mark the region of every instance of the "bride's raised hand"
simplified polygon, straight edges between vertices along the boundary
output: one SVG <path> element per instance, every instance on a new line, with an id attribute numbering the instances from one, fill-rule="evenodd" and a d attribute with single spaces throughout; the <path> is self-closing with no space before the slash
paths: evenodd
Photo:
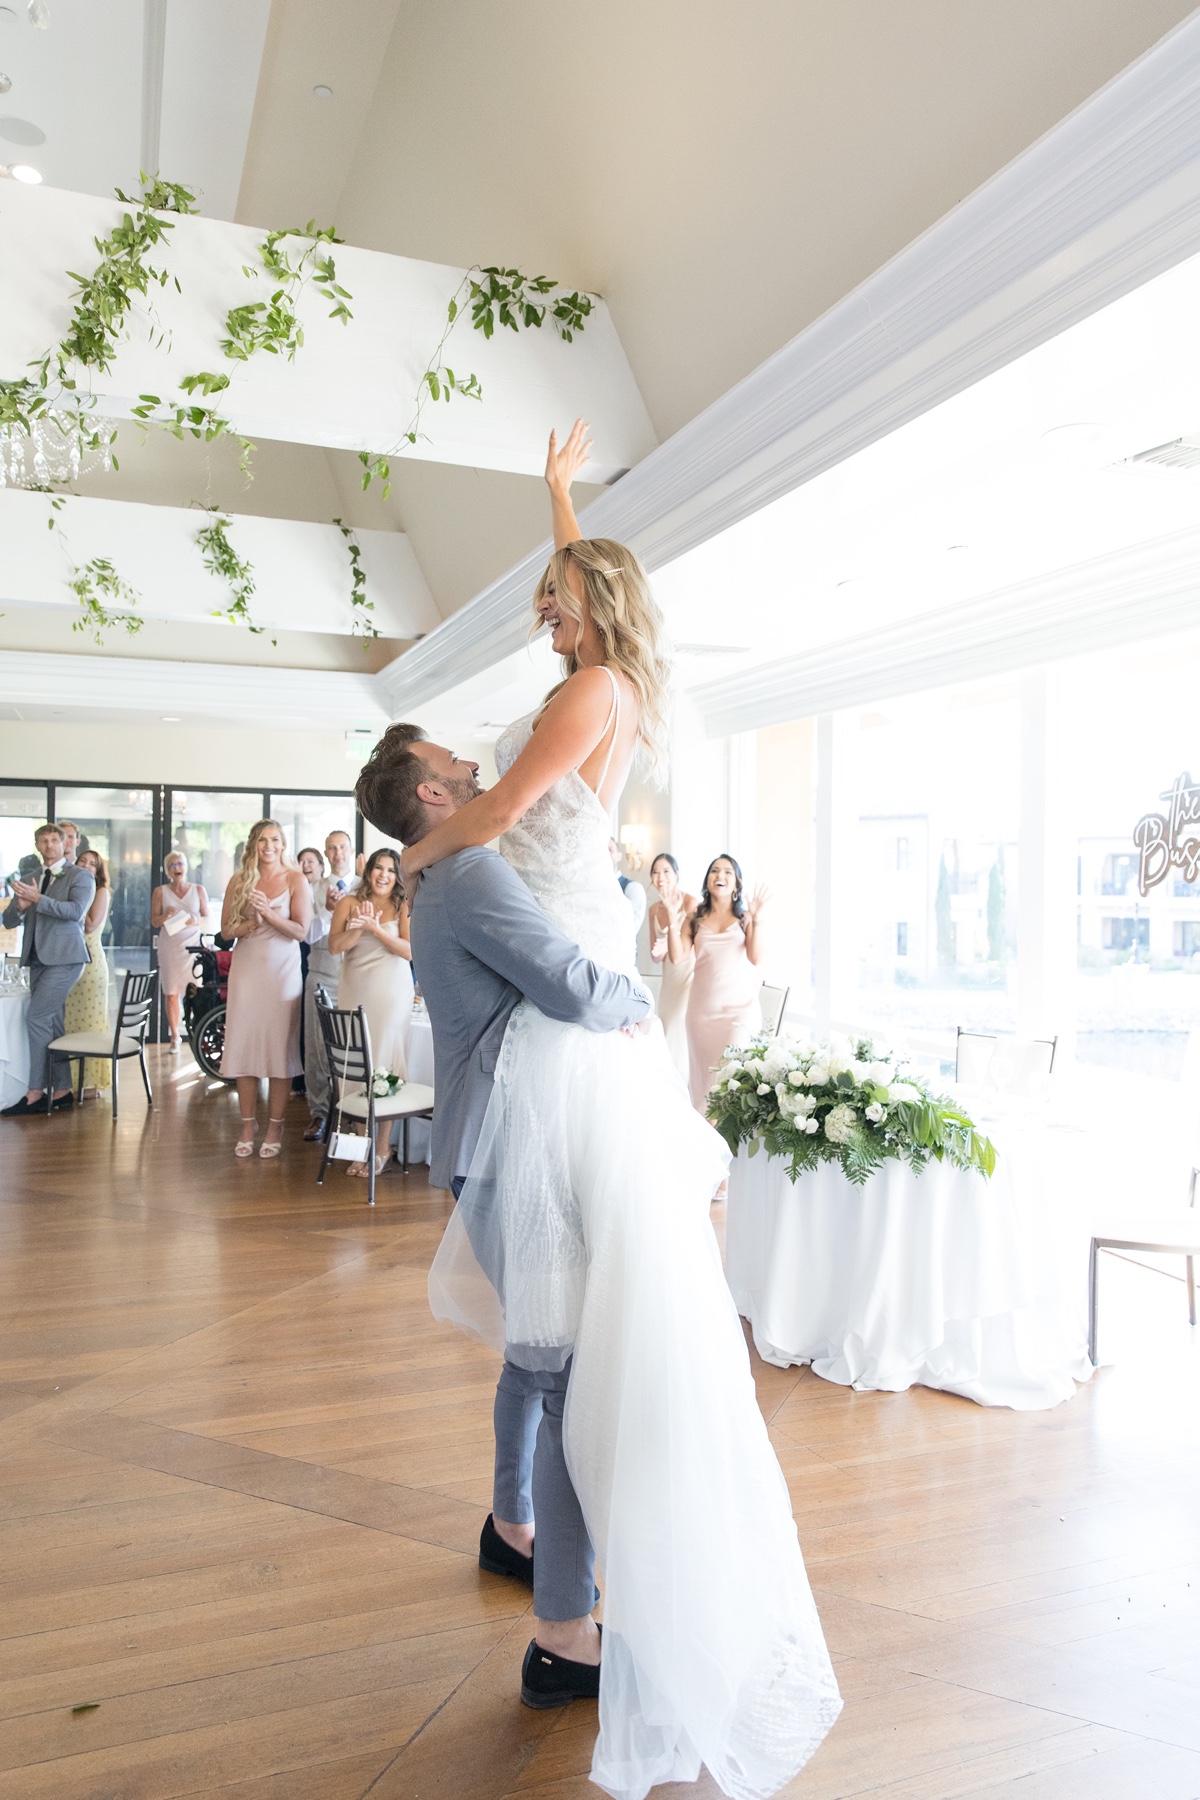
<path id="1" fill-rule="evenodd" d="M 552 493 L 568 494 L 571 486 L 579 472 L 588 462 L 592 445 L 588 436 L 589 426 L 585 420 L 577 418 L 565 443 L 560 448 L 555 430 L 550 433 L 545 479 Z"/>

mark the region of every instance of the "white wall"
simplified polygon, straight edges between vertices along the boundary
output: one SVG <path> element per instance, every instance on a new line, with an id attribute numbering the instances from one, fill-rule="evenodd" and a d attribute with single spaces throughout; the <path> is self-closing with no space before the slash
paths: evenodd
<path id="1" fill-rule="evenodd" d="M 352 789 L 360 761 L 348 761 L 343 734 L 217 725 L 202 727 L 139 723 L 117 724 L 75 723 L 66 718 L 60 723 L 0 723 L 0 776 L 37 781 L 155 784 L 196 787 L 251 787 L 299 789 Z"/>

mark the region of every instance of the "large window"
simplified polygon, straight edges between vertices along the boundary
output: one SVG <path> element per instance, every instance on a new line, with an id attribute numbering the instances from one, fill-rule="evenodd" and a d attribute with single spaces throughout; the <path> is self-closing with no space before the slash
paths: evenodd
<path id="1" fill-rule="evenodd" d="M 1186 880 L 1187 870 L 1173 867 L 1145 894 L 1140 891 L 1135 826 L 1148 814 L 1170 817 L 1170 791 L 1178 775 L 1200 776 L 1200 728 L 1195 699 L 1200 673 L 1200 639 L 1157 642 L 1083 659 L 1065 666 L 1060 675 L 1061 729 L 1068 756 L 1066 771 L 1076 840 L 1077 978 L 1077 1054 L 1080 1061 L 1173 1080 L 1182 1074 L 1190 1033 L 1200 1029 L 1200 884 Z"/>
<path id="2" fill-rule="evenodd" d="M 262 817 L 264 796 L 259 792 L 172 789 L 170 793 L 169 841 L 166 848 L 183 851 L 189 862 L 189 878 L 206 889 L 213 912 L 219 915 L 226 886 L 240 862 L 250 827 Z"/>
<path id="3" fill-rule="evenodd" d="M 1019 806 L 1019 700 L 1015 682 L 950 689 L 881 704 L 852 715 L 842 740 L 851 765 L 845 792 L 857 822 L 841 884 L 854 917 L 853 953 L 858 985 L 857 1015 L 866 1023 L 917 1031 L 948 1033 L 957 1025 L 1008 1030 L 1016 1025 L 1016 909 Z"/>
<path id="4" fill-rule="evenodd" d="M 41 785 L 0 784 L 0 876 L 5 882 L 18 871 L 21 858 L 34 852 L 33 832 L 38 824 L 46 822 L 48 799 L 46 787 Z"/>

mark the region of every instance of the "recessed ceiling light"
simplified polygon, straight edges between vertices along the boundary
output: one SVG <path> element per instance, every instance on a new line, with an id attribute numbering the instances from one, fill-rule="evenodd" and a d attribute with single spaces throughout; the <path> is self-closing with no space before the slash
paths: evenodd
<path id="1" fill-rule="evenodd" d="M 10 172 L 13 179 L 28 185 L 38 185 L 42 183 L 43 177 L 40 171 L 30 165 L 22 164 L 12 165 Z"/>
<path id="2" fill-rule="evenodd" d="M 329 86 L 325 84 L 319 84 L 314 86 L 312 91 L 314 96 L 320 100 L 330 100 L 333 96 L 333 89 Z"/>
<path id="3" fill-rule="evenodd" d="M 165 722 L 172 723 L 181 722 L 180 716 L 172 716 L 164 715 L 160 717 L 160 722 Z"/>

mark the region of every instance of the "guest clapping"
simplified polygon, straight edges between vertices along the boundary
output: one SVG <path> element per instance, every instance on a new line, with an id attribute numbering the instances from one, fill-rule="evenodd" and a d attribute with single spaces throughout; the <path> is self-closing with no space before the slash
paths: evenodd
<path id="1" fill-rule="evenodd" d="M 93 873 L 96 884 L 95 895 L 83 922 L 86 947 L 91 960 L 85 967 L 67 997 L 64 1016 L 64 1033 L 107 1031 L 109 1027 L 109 971 L 101 940 L 110 910 L 111 888 L 106 860 L 97 852 L 89 849 L 78 853 L 76 867 Z M 96 1094 L 111 1087 L 112 1065 L 108 1059 L 88 1057 L 84 1063 L 82 1083 L 85 1094 Z"/>
<path id="2" fill-rule="evenodd" d="M 683 954 L 673 961 L 669 954 L 669 937 L 672 918 L 676 917 L 676 934 L 697 905 L 697 898 L 681 889 L 677 860 L 670 852 L 661 852 L 655 858 L 650 869 L 650 880 L 659 897 L 649 909 L 652 961 L 661 966 L 661 989 L 657 1009 L 672 1057 L 685 1080 L 689 1078 L 689 1058 L 686 1017 L 695 959 Z"/>
<path id="3" fill-rule="evenodd" d="M 365 863 L 359 894 L 346 896 L 336 908 L 329 934 L 329 951 L 343 958 L 338 1004 L 343 1011 L 362 1006 L 369 1031 L 374 1068 L 407 1077 L 407 1044 L 413 1000 L 408 914 L 401 878 L 398 852 L 386 847 L 375 851 Z M 378 1127 L 376 1174 L 380 1173 L 389 1156 L 390 1119 Z M 366 1177 L 366 1164 L 351 1163 L 348 1173 Z"/>
<path id="4" fill-rule="evenodd" d="M 89 958 L 82 925 L 95 897 L 94 874 L 66 861 L 59 826 L 47 823 L 34 834 L 41 872 L 36 878 L 11 882 L 13 896 L 2 917 L 5 928 L 23 925 L 21 962 L 28 969 L 30 993 L 27 1027 L 29 1050 L 29 1086 L 25 1096 L 4 1110 L 4 1117 L 18 1117 L 72 1106 L 74 1097 L 69 1087 L 50 1092 L 49 1043 L 63 1034 L 65 1000 Z"/>
<path id="5" fill-rule="evenodd" d="M 288 1092 L 293 1078 L 302 1071 L 299 1044 L 302 992 L 299 945 L 309 929 L 313 907 L 308 883 L 286 850 L 283 829 L 275 820 L 258 820 L 248 835 L 240 869 L 226 888 L 222 917 L 222 935 L 236 940 L 229 976 L 222 1075 L 236 1078 L 241 1114 L 241 1134 L 234 1153 L 241 1158 L 251 1156 L 257 1124 L 258 1087 L 262 1077 L 268 1080 L 268 1126 L 259 1157 L 270 1158 L 279 1155 Z"/>
<path id="6" fill-rule="evenodd" d="M 202 932 L 216 931 L 216 921 L 210 914 L 209 897 L 204 887 L 188 880 L 188 861 L 183 851 L 173 850 L 165 857 L 163 866 L 167 881 L 154 889 L 151 900 L 151 926 L 158 933 L 157 948 L 160 992 L 163 996 L 172 1053 L 177 1052 L 180 1044 L 182 995 L 194 981 L 194 951 Z"/>
<path id="7" fill-rule="evenodd" d="M 668 954 L 672 963 L 692 962 L 693 979 L 687 1014 L 691 1099 L 698 1111 L 704 1112 L 717 1067 L 727 1046 L 747 1042 L 761 1027 L 759 960 L 761 955 L 760 917 L 768 895 L 761 885 L 748 905 L 744 900 L 742 870 L 732 857 L 724 853 L 709 865 L 698 906 L 685 918 L 682 900 L 669 906 Z"/>

